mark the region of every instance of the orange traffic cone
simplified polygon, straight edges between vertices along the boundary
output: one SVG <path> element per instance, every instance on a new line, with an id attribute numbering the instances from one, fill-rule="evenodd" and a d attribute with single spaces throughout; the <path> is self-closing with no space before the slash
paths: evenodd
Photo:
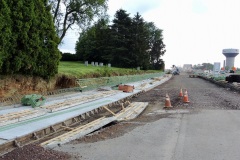
<path id="1" fill-rule="evenodd" d="M 189 103 L 190 101 L 188 99 L 188 94 L 186 89 L 184 96 L 183 97 L 183 102 L 185 103 Z"/>
<path id="2" fill-rule="evenodd" d="M 166 98 L 169 98 L 169 96 L 167 92 L 166 94 Z"/>
<path id="3" fill-rule="evenodd" d="M 179 97 L 183 97 L 182 87 L 180 90 Z"/>
<path id="4" fill-rule="evenodd" d="M 165 108 L 171 108 L 172 106 L 171 105 L 170 98 L 168 94 L 166 94 L 165 105 L 164 109 Z"/>

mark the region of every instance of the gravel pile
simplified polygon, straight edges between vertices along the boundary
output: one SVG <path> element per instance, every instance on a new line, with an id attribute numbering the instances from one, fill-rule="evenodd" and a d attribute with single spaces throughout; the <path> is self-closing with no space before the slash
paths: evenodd
<path id="1" fill-rule="evenodd" d="M 46 150 L 42 147 L 37 145 L 26 145 L 26 146 L 18 148 L 9 153 L 6 154 L 0 157 L 0 160 L 66 160 L 70 159 L 70 155 L 69 155 L 65 153 L 52 150 Z"/>

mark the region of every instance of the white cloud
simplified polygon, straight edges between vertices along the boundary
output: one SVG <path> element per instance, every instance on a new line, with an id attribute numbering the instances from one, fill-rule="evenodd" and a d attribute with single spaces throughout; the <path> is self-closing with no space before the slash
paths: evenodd
<path id="1" fill-rule="evenodd" d="M 67 53 L 75 53 L 75 46 L 77 41 L 79 37 L 79 34 L 80 30 L 76 29 L 72 29 L 74 30 L 68 30 L 67 34 L 66 35 L 63 40 L 62 44 L 60 44 L 59 49 L 62 51 L 60 52 Z"/>

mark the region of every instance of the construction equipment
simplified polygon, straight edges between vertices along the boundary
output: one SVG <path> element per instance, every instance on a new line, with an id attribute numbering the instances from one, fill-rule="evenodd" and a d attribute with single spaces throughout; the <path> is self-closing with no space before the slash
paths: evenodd
<path id="1" fill-rule="evenodd" d="M 239 84 L 240 80 L 240 75 L 238 74 L 233 74 L 228 76 L 224 79 L 227 81 L 228 81 L 228 83 L 238 82 Z"/>

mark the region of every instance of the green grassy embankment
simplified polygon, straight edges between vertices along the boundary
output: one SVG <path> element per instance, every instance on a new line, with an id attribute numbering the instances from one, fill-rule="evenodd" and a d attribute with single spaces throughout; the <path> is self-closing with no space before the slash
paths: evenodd
<path id="1" fill-rule="evenodd" d="M 87 66 L 80 62 L 60 62 L 58 72 L 60 72 L 49 80 L 45 80 L 39 77 L 31 76 L 19 75 L 1 76 L 0 81 L 0 99 L 2 98 L 20 96 L 28 94 L 39 93 L 55 90 L 63 88 L 77 87 L 76 79 L 95 78 L 100 77 L 105 77 L 116 76 L 140 74 L 151 73 L 162 72 L 153 70 L 145 71 L 133 69 L 129 69 L 110 67 L 105 66 L 103 67 L 97 66 L 99 67 L 89 65 Z"/>
<path id="2" fill-rule="evenodd" d="M 103 66 L 103 67 L 98 66 L 93 66 L 90 64 L 87 66 L 86 66 L 81 62 L 60 62 L 58 72 L 58 76 L 62 76 L 63 75 L 71 77 L 80 78 L 88 78 L 105 77 L 114 76 L 129 75 L 138 74 L 153 73 L 162 72 L 158 70 L 149 70 L 145 71 L 141 70 L 133 69 L 120 68 Z"/>

